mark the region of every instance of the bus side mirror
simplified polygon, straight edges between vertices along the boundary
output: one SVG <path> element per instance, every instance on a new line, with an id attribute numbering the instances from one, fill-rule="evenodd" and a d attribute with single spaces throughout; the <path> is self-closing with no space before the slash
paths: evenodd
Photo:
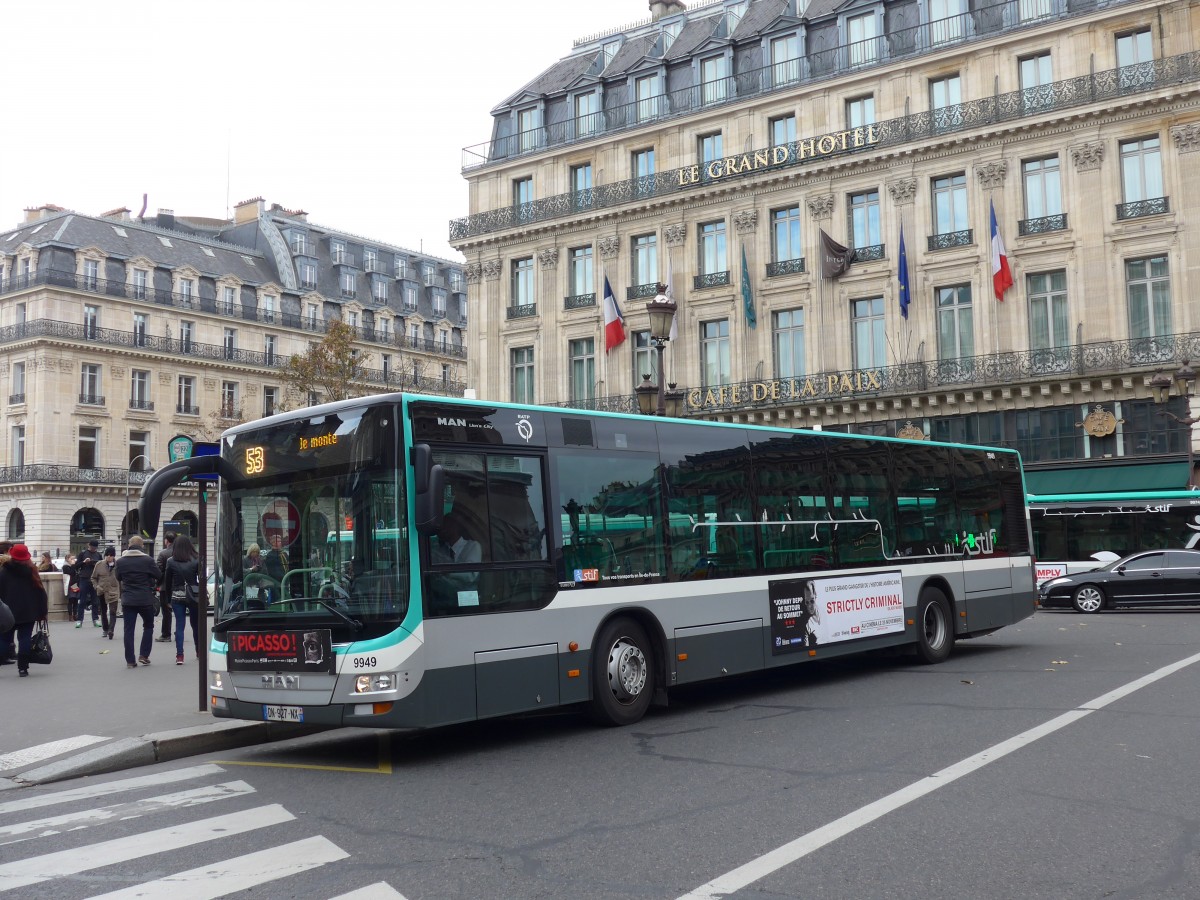
<path id="1" fill-rule="evenodd" d="M 415 491 L 419 495 L 426 492 L 428 488 L 429 474 L 432 467 L 432 452 L 430 446 L 422 443 L 414 446 L 411 452 L 411 462 L 413 467 Z"/>
<path id="2" fill-rule="evenodd" d="M 444 501 L 445 479 L 443 467 L 435 463 L 426 471 L 423 479 L 419 476 L 415 479 L 417 490 L 414 500 L 415 520 L 413 524 L 419 533 L 427 535 L 435 534 L 441 526 L 444 516 Z"/>

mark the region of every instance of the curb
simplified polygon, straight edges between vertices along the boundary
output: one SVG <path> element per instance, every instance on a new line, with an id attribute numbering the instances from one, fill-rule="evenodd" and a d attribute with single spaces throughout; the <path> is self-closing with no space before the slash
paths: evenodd
<path id="1" fill-rule="evenodd" d="M 11 776 L 0 783 L 0 789 L 47 784 L 72 778 L 104 774 L 156 763 L 172 761 L 196 755 L 295 738 L 330 729 L 314 726 L 230 721 L 129 738 L 121 738 L 52 763 Z"/>

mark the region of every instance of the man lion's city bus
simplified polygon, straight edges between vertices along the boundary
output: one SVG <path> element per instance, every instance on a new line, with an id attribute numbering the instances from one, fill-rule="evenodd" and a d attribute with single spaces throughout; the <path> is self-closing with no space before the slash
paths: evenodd
<path id="1" fill-rule="evenodd" d="M 1028 500 L 1037 565 L 1036 576 L 1038 584 L 1063 575 L 1093 570 L 1108 562 L 1142 550 L 1200 548 L 1200 491 L 1159 491 L 1148 492 L 1041 495 L 1029 495 Z"/>
<path id="2" fill-rule="evenodd" d="M 1017 453 L 1000 449 L 393 394 L 305 408 L 232 428 L 220 438 L 220 455 L 178 461 L 153 474 L 142 490 L 140 522 L 156 523 L 165 490 L 191 474 L 220 474 L 213 636 L 209 655 L 211 708 L 216 716 L 346 726 L 421 728 L 571 704 L 588 705 L 599 722 L 635 723 L 674 686 L 813 660 L 908 644 L 926 664 L 945 660 L 956 639 L 986 635 L 1035 611 L 1034 567 L 1022 469 Z M 252 543 L 263 551 L 252 565 L 246 554 Z"/>

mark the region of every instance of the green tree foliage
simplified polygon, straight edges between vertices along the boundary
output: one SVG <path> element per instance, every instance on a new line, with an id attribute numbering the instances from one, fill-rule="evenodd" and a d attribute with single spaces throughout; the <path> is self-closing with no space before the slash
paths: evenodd
<path id="1" fill-rule="evenodd" d="M 371 357 L 369 352 L 354 350 L 355 329 L 341 321 L 334 321 L 329 324 L 325 337 L 321 342 L 312 346 L 306 353 L 291 355 L 284 373 L 286 406 L 293 409 L 311 405 L 311 398 L 316 398 L 317 402 L 329 402 L 361 396 L 368 392 L 361 384 Z"/>

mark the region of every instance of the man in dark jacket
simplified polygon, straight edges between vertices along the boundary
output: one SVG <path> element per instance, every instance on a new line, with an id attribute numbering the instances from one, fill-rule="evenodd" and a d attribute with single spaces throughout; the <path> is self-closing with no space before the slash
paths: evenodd
<path id="1" fill-rule="evenodd" d="M 159 642 L 168 642 L 172 640 L 172 601 L 165 582 L 166 561 L 171 557 L 173 544 L 176 534 L 172 531 L 165 531 L 164 536 L 164 544 L 156 558 L 159 574 L 160 607 L 162 616 L 161 633 L 155 640 Z"/>
<path id="2" fill-rule="evenodd" d="M 98 540 L 90 540 L 87 548 L 77 556 L 74 567 L 79 586 L 79 597 L 76 610 L 78 618 L 76 627 L 81 627 L 84 620 L 85 611 L 90 605 L 93 624 L 98 624 L 98 604 L 91 580 L 92 574 L 96 563 L 101 561 L 102 557 L 98 549 Z M 106 633 L 110 627 L 107 622 L 104 626 Z"/>
<path id="3" fill-rule="evenodd" d="M 128 548 L 117 561 L 114 574 L 120 586 L 121 603 L 124 614 L 124 643 L 127 668 L 137 668 L 137 662 L 148 666 L 154 635 L 155 600 L 159 582 L 159 570 L 154 560 L 143 552 L 144 544 L 142 537 L 135 535 L 129 539 Z M 134 658 L 134 639 L 137 621 L 140 616 L 143 624 L 139 655 Z"/>

